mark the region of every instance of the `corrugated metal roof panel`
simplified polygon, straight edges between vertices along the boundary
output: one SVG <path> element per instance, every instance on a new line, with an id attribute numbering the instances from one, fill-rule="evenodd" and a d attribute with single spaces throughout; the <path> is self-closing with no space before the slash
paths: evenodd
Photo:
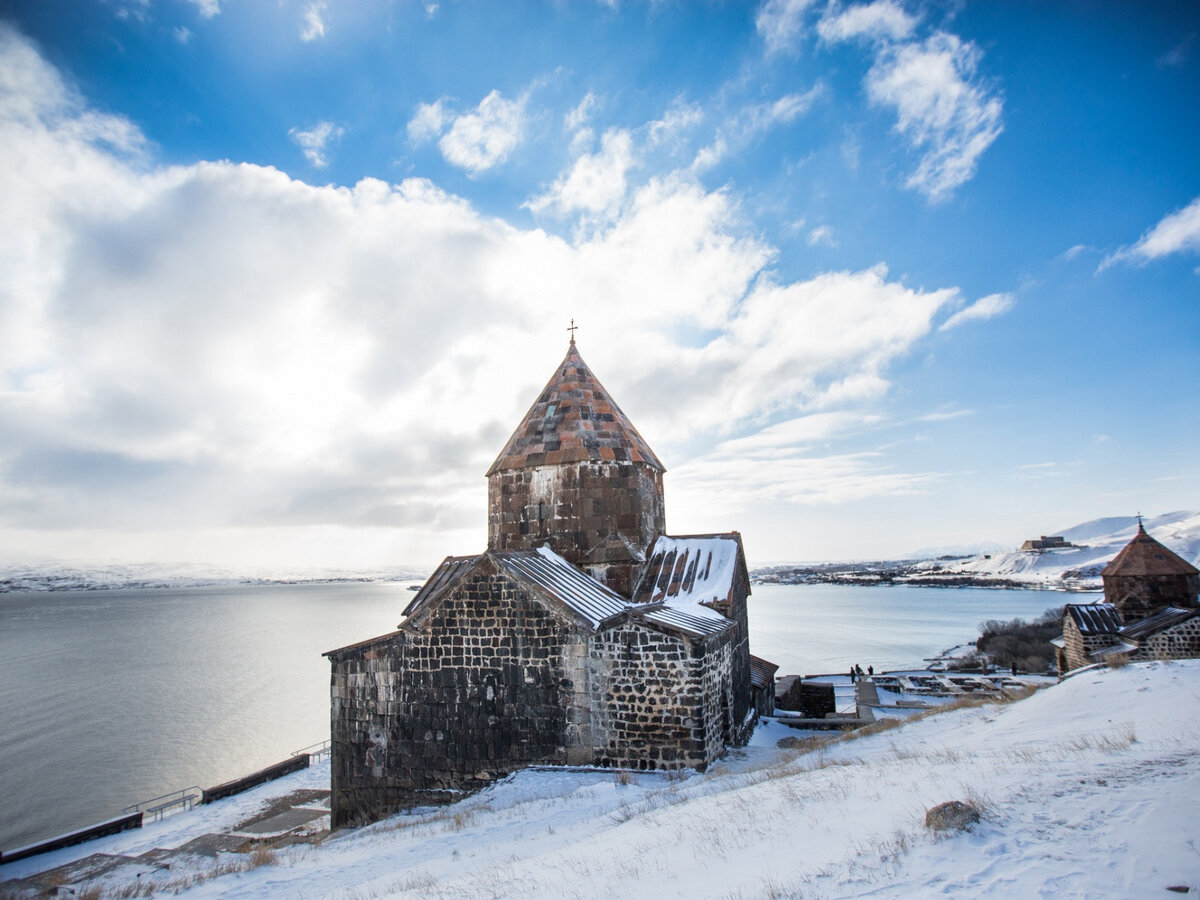
<path id="1" fill-rule="evenodd" d="M 1138 644 L 1120 641 L 1115 644 L 1096 650 L 1088 654 L 1091 659 L 1102 660 L 1110 656 L 1128 653 L 1138 649 Z"/>
<path id="2" fill-rule="evenodd" d="M 631 607 L 628 601 L 582 571 L 547 547 L 533 551 L 518 551 L 496 552 L 492 554 L 504 568 L 544 589 L 595 626 L 605 619 L 618 615 Z"/>
<path id="3" fill-rule="evenodd" d="M 751 684 L 756 687 L 763 687 L 769 684 L 778 670 L 779 666 L 756 656 L 750 654 L 749 658 L 750 664 Z"/>
<path id="4" fill-rule="evenodd" d="M 1122 619 L 1115 606 L 1105 603 L 1093 604 L 1068 604 L 1066 608 L 1082 635 L 1115 634 L 1119 632 L 1122 626 Z"/>
<path id="5" fill-rule="evenodd" d="M 1200 614 L 1200 610 L 1192 610 L 1175 607 L 1169 607 L 1156 614 L 1122 627 L 1119 633 L 1122 639 L 1135 641 L 1139 642 L 1161 630 L 1172 627 Z"/>
<path id="6" fill-rule="evenodd" d="M 706 637 L 721 633 L 732 626 L 732 621 L 718 614 L 713 618 L 696 616 L 668 606 L 664 606 L 637 613 L 638 617 L 654 624 L 681 631 L 696 637 Z"/>
<path id="7" fill-rule="evenodd" d="M 407 618 L 423 607 L 446 588 L 456 582 L 462 574 L 480 559 L 481 555 L 474 556 L 446 557 L 401 614 Z"/>

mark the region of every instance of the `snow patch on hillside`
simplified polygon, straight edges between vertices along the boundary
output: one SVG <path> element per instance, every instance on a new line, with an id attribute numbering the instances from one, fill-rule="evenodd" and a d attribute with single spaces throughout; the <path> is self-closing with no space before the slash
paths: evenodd
<path id="1" fill-rule="evenodd" d="M 1200 660 L 1088 669 L 1016 703 L 959 708 L 807 752 L 777 749 L 769 739 L 728 755 L 705 774 L 678 779 L 652 774 L 618 776 L 600 771 L 525 771 L 453 806 L 401 815 L 362 829 L 341 831 L 318 844 L 282 848 L 271 863 L 246 871 L 218 874 L 229 858 L 175 860 L 170 870 L 144 875 L 191 898 L 476 898 L 741 897 L 902 898 L 934 896 L 1024 898 L 1167 896 L 1168 887 L 1200 887 L 1200 826 L 1193 812 L 1200 797 L 1200 770 L 1193 751 L 1200 738 Z M 923 824 L 926 810 L 949 800 L 971 801 L 982 810 L 983 821 L 965 833 L 933 834 Z M 149 829 L 54 853 L 56 865 L 69 853 L 117 852 L 148 847 Z M 293 785 L 285 779 L 257 790 L 285 794 Z M 777 722 L 763 732 L 783 733 Z M 200 815 L 216 815 L 218 802 Z"/>
<path id="2" fill-rule="evenodd" d="M 981 554 L 959 560 L 929 560 L 918 567 L 920 572 L 951 576 L 959 575 L 1027 583 L 1031 586 L 1083 589 L 1101 588 L 1100 570 L 1135 536 L 1137 525 L 1136 517 L 1108 517 L 1094 520 L 1051 533 L 1061 536 L 1076 547 L 1043 551 L 1013 550 L 1005 553 Z M 1200 565 L 1200 511 L 1180 511 L 1144 519 L 1144 528 L 1156 539 L 1193 564 Z"/>

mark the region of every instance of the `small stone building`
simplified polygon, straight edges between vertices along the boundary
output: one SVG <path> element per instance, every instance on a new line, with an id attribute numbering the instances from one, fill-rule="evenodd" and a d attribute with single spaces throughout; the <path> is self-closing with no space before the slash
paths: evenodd
<path id="1" fill-rule="evenodd" d="M 663 466 L 580 357 L 573 340 L 566 356 L 489 470 L 488 549 L 479 555 L 445 559 L 409 604 L 397 631 L 331 652 L 332 817 L 334 826 L 376 819 L 405 807 L 451 801 L 521 768 L 535 764 L 704 769 L 730 746 L 744 741 L 755 723 L 751 680 L 774 681 L 770 663 L 752 667 L 747 626 L 748 569 L 738 533 L 679 537 L 664 535 Z M 760 686 L 758 695 L 773 694 L 773 685 Z"/>
<path id="2" fill-rule="evenodd" d="M 1137 534 L 1101 572 L 1106 602 L 1093 604 L 1068 604 L 1064 611 L 1062 636 L 1054 641 L 1060 674 L 1120 655 L 1133 660 L 1191 658 L 1200 657 L 1200 571 L 1147 534 L 1139 520 Z"/>

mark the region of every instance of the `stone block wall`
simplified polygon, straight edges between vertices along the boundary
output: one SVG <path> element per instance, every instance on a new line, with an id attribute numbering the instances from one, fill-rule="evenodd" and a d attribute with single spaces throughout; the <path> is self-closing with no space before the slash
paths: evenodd
<path id="1" fill-rule="evenodd" d="M 1151 635 L 1145 639 L 1137 652 L 1131 655 L 1134 660 L 1155 660 L 1200 658 L 1200 617 L 1196 617 Z"/>
<path id="2" fill-rule="evenodd" d="M 724 713 L 731 710 L 730 648 L 727 634 L 700 642 L 629 620 L 594 635 L 590 648 L 594 748 L 596 765 L 644 769 L 694 767 L 703 771 L 723 750 Z"/>
<path id="3" fill-rule="evenodd" d="M 1103 576 L 1105 600 L 1120 609 L 1126 624 L 1146 618 L 1170 606 L 1185 608 L 1194 608 L 1198 607 L 1197 595 L 1200 590 L 1200 575 L 1171 575 Z"/>
<path id="4" fill-rule="evenodd" d="M 562 764 L 590 760 L 590 722 L 570 709 L 586 695 L 585 634 L 570 618 L 559 615 L 490 565 L 469 576 L 396 635 L 333 656 L 333 801 L 335 826 L 346 823 L 351 815 L 370 820 L 408 806 L 450 801 L 531 764 Z"/>
<path id="5" fill-rule="evenodd" d="M 666 530 L 661 472 L 645 464 L 596 461 L 583 462 L 504 470 L 489 475 L 488 547 L 495 550 L 535 549 L 549 542 L 553 550 L 575 565 L 583 563 L 585 555 L 618 531 L 644 552 L 656 535 Z"/>
<path id="6" fill-rule="evenodd" d="M 1114 635 L 1083 635 L 1070 615 L 1063 615 L 1063 637 L 1064 641 L 1063 656 L 1065 663 L 1065 672 L 1091 664 L 1096 661 L 1091 659 L 1089 654 L 1095 651 L 1113 645 L 1118 638 Z"/>
<path id="7" fill-rule="evenodd" d="M 405 805 L 411 798 L 410 786 L 387 776 L 384 768 L 392 725 L 397 711 L 406 639 L 401 631 L 331 653 L 331 814 L 334 827 L 377 819 Z"/>
<path id="8" fill-rule="evenodd" d="M 729 602 L 714 604 L 714 607 L 734 623 L 730 639 L 731 671 L 733 698 L 732 715 L 735 728 L 730 743 L 740 744 L 749 739 L 754 723 L 752 719 L 747 723 L 750 713 L 752 696 L 747 611 L 748 587 L 742 582 L 734 585 L 733 593 Z"/>

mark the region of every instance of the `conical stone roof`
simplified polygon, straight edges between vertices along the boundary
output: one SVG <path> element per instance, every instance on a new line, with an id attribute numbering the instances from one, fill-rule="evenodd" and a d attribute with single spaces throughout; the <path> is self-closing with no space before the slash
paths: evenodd
<path id="1" fill-rule="evenodd" d="M 1137 534 L 1114 558 L 1101 572 L 1102 576 L 1112 577 L 1130 576 L 1193 575 L 1200 573 L 1195 567 L 1150 536 L 1139 523 Z"/>
<path id="2" fill-rule="evenodd" d="M 661 472 L 666 469 L 645 441 L 583 360 L 572 340 L 565 357 L 487 472 L 488 476 L 506 470 L 591 460 L 596 461 L 642 463 Z"/>

